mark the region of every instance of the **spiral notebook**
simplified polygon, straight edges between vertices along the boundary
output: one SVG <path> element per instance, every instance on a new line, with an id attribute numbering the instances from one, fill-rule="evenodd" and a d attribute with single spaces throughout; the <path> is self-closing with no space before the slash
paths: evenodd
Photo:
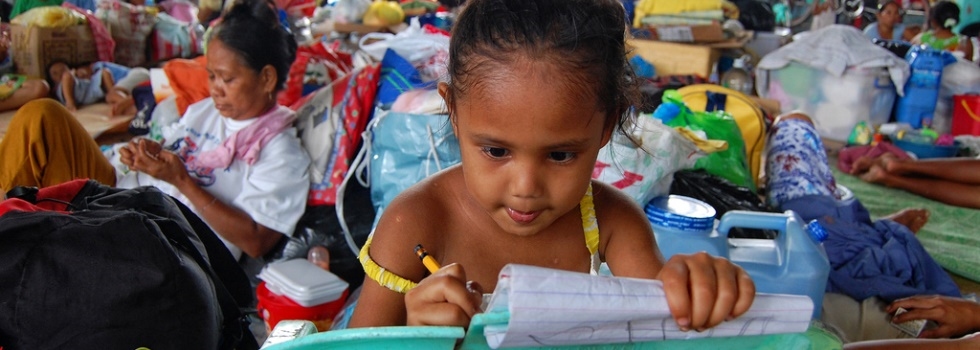
<path id="1" fill-rule="evenodd" d="M 671 317 L 660 281 L 595 275 L 523 265 L 511 264 L 501 270 L 498 283 L 485 314 L 474 321 L 484 322 L 483 333 L 489 348 L 556 346 L 567 345 L 633 343 L 666 340 L 761 335 L 806 332 L 810 324 L 813 304 L 807 296 L 758 293 L 750 310 L 738 318 L 700 333 L 695 331 L 682 332 Z M 471 324 L 470 331 L 476 330 Z"/>

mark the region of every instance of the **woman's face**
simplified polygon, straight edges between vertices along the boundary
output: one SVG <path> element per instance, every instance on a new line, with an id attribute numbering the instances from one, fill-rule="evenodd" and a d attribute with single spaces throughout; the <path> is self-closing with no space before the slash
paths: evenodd
<path id="1" fill-rule="evenodd" d="M 212 39 L 208 45 L 206 70 L 207 68 L 210 92 L 216 108 L 222 116 L 236 120 L 245 120 L 257 117 L 268 111 L 274 104 L 274 90 L 276 78 L 275 69 L 271 66 L 267 66 L 258 72 L 250 68 L 240 56 L 217 39 Z"/>
<path id="2" fill-rule="evenodd" d="M 899 8 L 895 3 L 890 3 L 881 9 L 877 15 L 879 26 L 888 27 L 892 27 L 900 21 Z"/>

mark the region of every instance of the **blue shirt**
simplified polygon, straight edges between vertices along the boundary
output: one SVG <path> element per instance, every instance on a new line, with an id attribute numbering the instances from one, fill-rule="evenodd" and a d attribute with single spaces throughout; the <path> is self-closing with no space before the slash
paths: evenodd
<path id="1" fill-rule="evenodd" d="M 878 22 L 873 22 L 867 26 L 864 30 L 864 34 L 871 39 L 898 40 L 903 40 L 902 36 L 905 30 L 905 25 L 900 23 L 896 24 L 893 29 L 893 38 L 881 38 L 880 34 L 878 30 Z"/>

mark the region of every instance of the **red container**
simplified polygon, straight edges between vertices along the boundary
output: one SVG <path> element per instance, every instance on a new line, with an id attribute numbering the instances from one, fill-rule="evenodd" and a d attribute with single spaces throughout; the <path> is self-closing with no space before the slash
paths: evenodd
<path id="1" fill-rule="evenodd" d="M 270 331 L 282 320 L 310 320 L 316 325 L 319 332 L 328 331 L 333 319 L 343 307 L 348 293 L 346 289 L 337 300 L 309 307 L 305 307 L 285 296 L 276 294 L 268 290 L 264 281 L 258 285 L 256 293 L 258 301 L 257 308 L 260 316 L 264 319 L 268 330 Z"/>
<path id="2" fill-rule="evenodd" d="M 951 134 L 955 136 L 958 135 L 975 135 L 980 136 L 980 95 L 972 94 L 966 95 L 953 95 L 953 115 L 951 129 Z"/>

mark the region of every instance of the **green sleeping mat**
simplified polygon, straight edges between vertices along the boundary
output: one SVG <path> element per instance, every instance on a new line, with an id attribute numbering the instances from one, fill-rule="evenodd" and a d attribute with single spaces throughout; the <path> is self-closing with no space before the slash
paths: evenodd
<path id="1" fill-rule="evenodd" d="M 916 234 L 925 248 L 942 267 L 951 272 L 976 282 L 980 282 L 980 210 L 951 206 L 900 190 L 863 182 L 860 178 L 846 174 L 836 168 L 836 159 L 831 158 L 832 169 L 838 184 L 850 189 L 876 219 L 906 208 L 927 208 L 931 213 L 928 224 Z"/>

